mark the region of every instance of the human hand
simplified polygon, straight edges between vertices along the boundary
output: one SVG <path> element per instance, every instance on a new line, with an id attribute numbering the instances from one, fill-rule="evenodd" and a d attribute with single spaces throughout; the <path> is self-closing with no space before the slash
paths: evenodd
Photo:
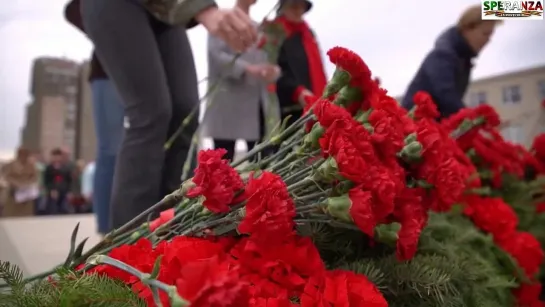
<path id="1" fill-rule="evenodd" d="M 271 83 L 276 81 L 279 77 L 281 73 L 281 70 L 279 66 L 270 64 L 264 65 L 264 66 L 262 70 L 262 78 L 266 80 L 267 82 Z"/>
<path id="2" fill-rule="evenodd" d="M 238 8 L 228 9 L 220 9 L 216 7 L 211 7 L 200 12 L 195 18 L 198 21 L 213 35 L 222 39 L 233 49 L 238 52 L 242 52 L 252 45 L 257 39 L 257 32 L 251 20 L 248 15 Z"/>
<path id="3" fill-rule="evenodd" d="M 298 101 L 303 107 L 306 105 L 306 97 L 313 96 L 313 93 L 310 91 L 306 89 L 299 94 Z"/>
<path id="4" fill-rule="evenodd" d="M 246 72 L 250 75 L 257 78 L 262 79 L 270 83 L 276 81 L 276 80 L 280 74 L 280 69 L 278 66 L 269 64 L 251 64 L 253 65 L 248 65 L 246 68 Z"/>

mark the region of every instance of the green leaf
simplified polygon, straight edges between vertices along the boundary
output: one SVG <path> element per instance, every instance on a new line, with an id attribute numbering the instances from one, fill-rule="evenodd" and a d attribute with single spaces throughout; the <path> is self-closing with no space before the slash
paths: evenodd
<path id="1" fill-rule="evenodd" d="M 79 229 L 80 223 L 78 222 L 72 232 L 70 242 L 70 247 L 68 255 L 63 265 L 63 266 L 68 267 L 74 258 L 73 256 L 76 248 L 76 244 L 77 234 Z"/>

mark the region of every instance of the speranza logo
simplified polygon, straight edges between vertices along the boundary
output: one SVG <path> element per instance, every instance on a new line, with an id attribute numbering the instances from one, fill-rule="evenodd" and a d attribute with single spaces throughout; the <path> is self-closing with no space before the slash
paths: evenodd
<path id="1" fill-rule="evenodd" d="M 535 1 L 482 1 L 482 20 L 504 20 L 508 19 L 510 20 L 514 19 L 527 20 L 543 20 L 543 0 L 539 0 Z"/>

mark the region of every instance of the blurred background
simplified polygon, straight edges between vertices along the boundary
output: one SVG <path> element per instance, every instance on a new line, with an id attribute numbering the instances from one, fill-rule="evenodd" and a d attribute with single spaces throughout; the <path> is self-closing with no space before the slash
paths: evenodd
<path id="1" fill-rule="evenodd" d="M 36 158 L 44 162 L 52 149 L 62 147 L 71 161 L 83 167 L 94 160 L 96 147 L 88 72 L 92 45 L 84 36 L 64 19 L 63 12 L 67 0 L 54 0 L 44 1 L 18 0 L 4 2 L 0 8 L 0 142 L 0 165 L 12 159 L 19 145 L 29 149 Z M 360 54 L 391 95 L 400 99 L 414 74 L 442 31 L 454 24 L 463 10 L 477 2 L 469 0 L 449 1 L 448 9 L 438 7 L 437 1 L 426 0 L 412 1 L 384 0 L 380 1 L 338 0 L 334 1 L 314 1 L 314 7 L 307 17 L 320 41 L 322 53 L 337 45 L 349 48 Z M 503 136 L 526 147 L 536 134 L 545 131 L 545 25 L 545 21 L 515 21 L 507 21 L 497 29 L 490 43 L 475 61 L 471 84 L 464 102 L 471 106 L 487 103 L 497 108 L 504 122 Z M 63 220 L 37 219 L 0 220 L 0 259 L 41 256 L 43 261 L 31 268 L 26 264 L 30 259 L 20 260 L 27 272 L 35 272 L 54 264 L 65 256 L 61 251 L 67 250 L 70 231 L 77 221 L 84 223 L 81 232 L 94 237 L 94 219 L 90 214 L 75 219 L 64 216 Z M 199 79 L 205 78 L 207 70 L 206 51 L 206 33 L 200 26 L 189 31 Z M 253 20 L 262 20 L 275 4 L 276 0 L 259 0 L 252 10 Z M 38 239 L 42 242 L 59 242 L 59 249 L 49 248 L 46 257 L 40 244 L 23 242 Z M 67 213 L 90 213 L 92 207 L 82 207 Z M 235 0 L 217 0 L 219 6 L 232 6 Z M 211 147 L 211 142 L 205 139 L 200 142 L 203 147 Z M 206 85 L 203 81 L 200 85 L 201 95 L 206 90 Z M 335 68 L 328 63 L 327 70 L 330 76 Z M 236 150 L 245 151 L 245 145 L 241 142 Z M 28 252 L 33 256 L 22 256 Z"/>

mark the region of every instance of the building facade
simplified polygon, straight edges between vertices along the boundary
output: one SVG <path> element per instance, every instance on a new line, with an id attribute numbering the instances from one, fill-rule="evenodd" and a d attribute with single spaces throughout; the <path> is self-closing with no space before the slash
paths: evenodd
<path id="1" fill-rule="evenodd" d="M 94 126 L 92 126 L 92 109 L 89 85 L 87 81 L 89 70 L 89 66 L 65 59 L 44 57 L 36 59 L 33 64 L 30 88 L 32 99 L 26 110 L 26 122 L 21 132 L 21 145 L 33 151 L 47 156 L 52 149 L 60 147 L 68 149 L 75 158 L 91 159 L 94 155 L 96 144 L 94 136 Z"/>
<path id="2" fill-rule="evenodd" d="M 529 147 L 537 134 L 545 132 L 545 66 L 541 66 L 474 81 L 470 85 L 464 100 L 468 106 L 476 106 L 480 104 L 488 104 L 494 107 L 499 114 L 502 120 L 502 133 L 505 138 L 513 142 Z"/>

